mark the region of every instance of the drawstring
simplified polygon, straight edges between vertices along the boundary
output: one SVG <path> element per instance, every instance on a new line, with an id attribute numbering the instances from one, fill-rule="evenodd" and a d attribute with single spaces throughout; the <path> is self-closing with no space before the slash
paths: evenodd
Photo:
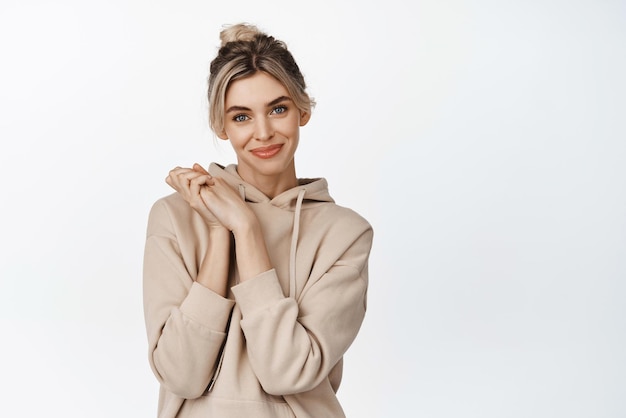
<path id="1" fill-rule="evenodd" d="M 306 191 L 303 187 L 299 192 L 297 197 L 293 225 L 292 236 L 290 249 L 289 268 L 289 297 L 295 299 L 296 289 L 296 252 L 299 233 L 300 219 L 301 209 Z M 241 198 L 245 201 L 245 186 L 240 183 L 238 187 Z"/>
<path id="2" fill-rule="evenodd" d="M 294 217 L 294 221 L 290 251 L 290 257 L 289 276 L 290 282 L 289 293 L 289 297 L 295 299 L 296 285 L 296 250 L 299 232 L 300 216 L 302 203 L 304 198 L 305 192 L 304 188 L 299 191 L 297 199 Z"/>

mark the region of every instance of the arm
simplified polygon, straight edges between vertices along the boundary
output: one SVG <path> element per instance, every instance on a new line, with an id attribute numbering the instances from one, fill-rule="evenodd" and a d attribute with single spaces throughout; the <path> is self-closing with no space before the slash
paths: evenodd
<path id="1" fill-rule="evenodd" d="M 201 189 L 200 194 L 205 205 L 220 223 L 233 232 L 235 239 L 236 258 L 241 283 L 231 289 L 242 312 L 241 326 L 246 338 L 249 358 L 256 375 L 266 392 L 276 395 L 284 395 L 302 392 L 315 388 L 324 380 L 343 355 L 358 333 L 365 313 L 368 275 L 367 265 L 373 234 L 370 225 L 357 215 L 338 220 L 333 236 L 326 239 L 328 246 L 319 249 L 318 256 L 322 260 L 309 279 L 298 301 L 284 296 L 276 272 L 272 269 L 266 245 L 257 217 L 233 189 L 217 177 L 209 186 Z"/>
<path id="2" fill-rule="evenodd" d="M 184 398 L 194 398 L 201 395 L 210 381 L 219 352 L 225 337 L 225 330 L 234 302 L 224 298 L 226 282 L 220 278 L 228 268 L 228 256 L 224 262 L 224 254 L 228 254 L 230 243 L 218 232 L 210 229 L 210 242 L 196 278 L 194 268 L 184 261 L 178 242 L 178 231 L 164 202 L 157 202 L 150 213 L 144 259 L 144 309 L 149 345 L 149 359 L 152 369 L 160 383 L 173 393 Z"/>
<path id="3" fill-rule="evenodd" d="M 203 286 L 221 296 L 226 298 L 227 292 L 227 286 L 230 257 L 230 244 L 231 236 L 229 231 L 224 228 L 221 227 L 217 228 L 209 228 L 209 240 L 207 250 L 197 276 L 196 281 Z"/>
<path id="4" fill-rule="evenodd" d="M 271 264 L 265 242 L 260 225 L 256 216 L 234 190 L 221 178 L 212 179 L 210 186 L 201 189 L 200 194 L 205 205 L 222 225 L 233 233 L 236 244 L 235 248 L 240 281 L 246 281 L 270 269 Z"/>
<path id="5" fill-rule="evenodd" d="M 337 237 L 344 249 L 340 257 L 330 264 L 320 276 L 310 278 L 298 301 L 284 296 L 274 269 L 267 271 L 232 288 L 243 315 L 241 325 L 247 340 L 247 348 L 251 364 L 264 389 L 270 394 L 285 395 L 307 391 L 318 386 L 342 357 L 358 333 L 365 313 L 368 276 L 367 263 L 373 235 L 369 225 L 364 225 L 352 238 Z"/>

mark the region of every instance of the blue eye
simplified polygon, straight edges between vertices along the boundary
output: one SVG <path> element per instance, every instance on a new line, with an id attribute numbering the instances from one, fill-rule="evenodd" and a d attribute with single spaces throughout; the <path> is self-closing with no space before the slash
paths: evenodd
<path id="1" fill-rule="evenodd" d="M 282 105 L 275 107 L 272 112 L 272 113 L 277 114 L 282 114 L 286 112 L 287 111 L 287 107 L 283 105 Z"/>
<path id="2" fill-rule="evenodd" d="M 247 120 L 248 118 L 248 116 L 243 114 L 238 114 L 233 117 L 233 121 L 238 122 L 243 122 Z"/>

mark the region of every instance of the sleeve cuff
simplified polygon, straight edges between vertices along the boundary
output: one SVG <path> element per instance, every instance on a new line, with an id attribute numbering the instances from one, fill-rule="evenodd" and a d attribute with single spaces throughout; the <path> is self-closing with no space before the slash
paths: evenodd
<path id="1" fill-rule="evenodd" d="M 180 306 L 180 311 L 195 322 L 212 329 L 224 331 L 232 309 L 234 305 L 234 301 L 222 297 L 216 293 L 194 281 L 187 296 Z"/>
<path id="2" fill-rule="evenodd" d="M 266 309 L 273 305 L 277 302 L 285 298 L 285 296 L 278 280 L 275 269 L 271 269 L 233 287 L 231 289 L 240 308 L 244 318 L 252 313 Z"/>

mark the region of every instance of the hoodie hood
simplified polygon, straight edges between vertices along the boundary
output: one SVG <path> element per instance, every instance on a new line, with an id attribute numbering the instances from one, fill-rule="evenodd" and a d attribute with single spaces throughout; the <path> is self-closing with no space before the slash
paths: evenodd
<path id="1" fill-rule="evenodd" d="M 298 179 L 298 186 L 288 190 L 276 196 L 272 200 L 254 186 L 244 181 L 239 175 L 237 171 L 237 165 L 232 164 L 225 167 L 215 163 L 211 163 L 208 170 L 212 176 L 222 178 L 240 193 L 245 201 L 257 203 L 268 203 L 281 209 L 294 210 L 299 196 L 304 189 L 304 197 L 303 201 L 306 203 L 321 202 L 334 202 L 328 191 L 328 182 L 323 178 L 307 179 L 309 178 Z"/>
<path id="2" fill-rule="evenodd" d="M 290 248 L 289 261 L 289 297 L 295 299 L 296 281 L 296 257 L 299 237 L 301 209 L 304 203 L 308 208 L 312 205 L 328 202 L 333 203 L 334 201 L 329 195 L 327 182 L 324 178 L 310 179 L 298 179 L 299 185 L 282 193 L 271 199 L 251 184 L 245 182 L 239 175 L 235 163 L 224 167 L 216 163 L 211 163 L 208 171 L 212 176 L 222 178 L 230 185 L 238 190 L 242 199 L 249 202 L 270 204 L 278 208 L 294 212 L 293 219 L 293 224 Z"/>

